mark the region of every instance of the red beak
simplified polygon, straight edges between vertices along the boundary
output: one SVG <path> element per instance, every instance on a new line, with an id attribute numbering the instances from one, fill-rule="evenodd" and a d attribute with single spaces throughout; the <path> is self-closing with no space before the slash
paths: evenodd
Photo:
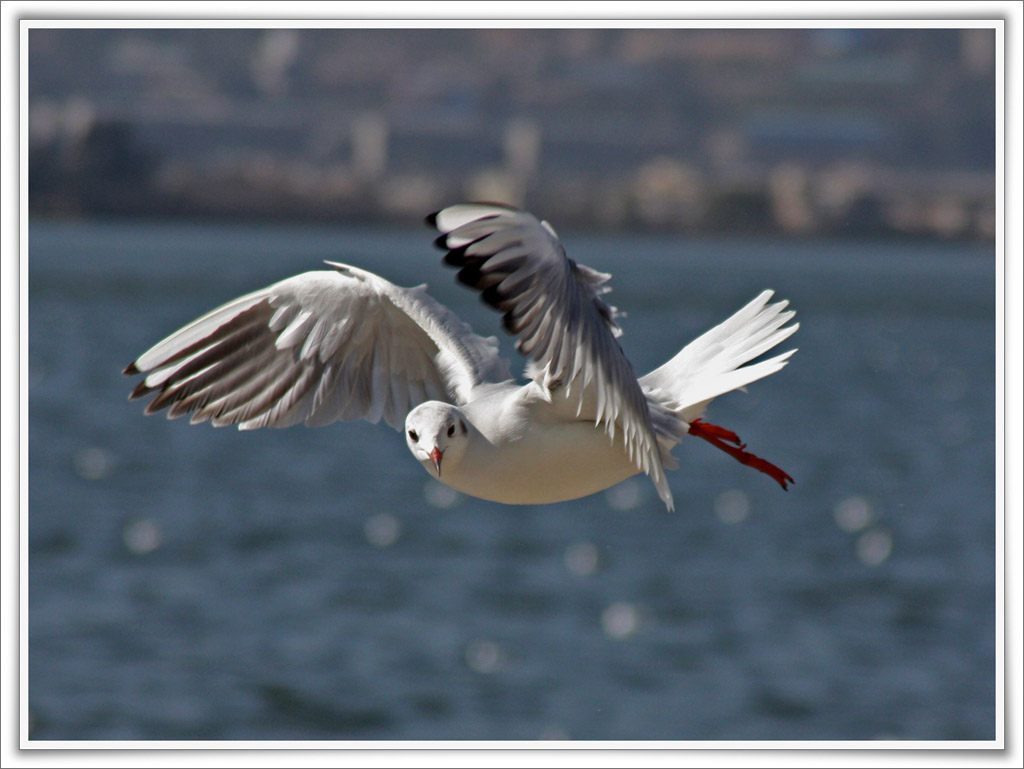
<path id="1" fill-rule="evenodd" d="M 441 471 L 441 461 L 443 456 L 443 452 L 436 447 L 435 447 L 430 454 L 430 458 L 433 462 L 439 478 L 440 477 Z"/>

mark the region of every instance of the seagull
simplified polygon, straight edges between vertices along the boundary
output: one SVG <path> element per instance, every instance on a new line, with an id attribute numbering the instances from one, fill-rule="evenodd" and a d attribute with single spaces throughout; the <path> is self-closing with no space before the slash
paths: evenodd
<path id="1" fill-rule="evenodd" d="M 649 476 L 668 510 L 675 508 L 665 470 L 678 467 L 669 451 L 687 435 L 701 438 L 787 488 L 794 481 L 785 471 L 749 452 L 735 433 L 702 420 L 711 400 L 781 370 L 795 350 L 751 364 L 799 329 L 786 300 L 770 303 L 774 291 L 766 290 L 726 320 L 702 334 L 659 367 L 638 379 L 619 344 L 618 311 L 604 300 L 610 276 L 569 259 L 552 225 L 525 211 L 502 204 L 464 202 L 427 216 L 427 223 L 441 233 L 435 241 L 460 282 L 479 292 L 483 301 L 503 314 L 502 324 L 527 362 L 524 382 L 514 379 L 494 336 L 483 338 L 420 286 L 406 289 L 358 267 L 327 260 L 328 269 L 302 273 L 221 305 L 157 343 L 124 369 L 124 375 L 145 375 L 129 396 L 133 399 L 156 393 L 144 413 L 168 409 L 168 419 L 190 414 L 190 422 L 251 429 L 365 419 L 403 429 L 409 450 L 432 477 L 467 495 L 512 505 L 557 503 L 594 494 L 641 472 Z"/>

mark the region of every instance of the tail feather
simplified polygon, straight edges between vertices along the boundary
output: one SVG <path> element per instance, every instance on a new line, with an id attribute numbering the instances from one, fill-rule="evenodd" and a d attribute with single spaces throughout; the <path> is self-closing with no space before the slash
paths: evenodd
<path id="1" fill-rule="evenodd" d="M 766 290 L 737 312 L 684 347 L 675 357 L 638 380 L 652 401 L 662 404 L 676 413 L 687 423 L 701 417 L 708 403 L 718 396 L 740 388 L 776 372 L 785 366 L 795 349 L 750 366 L 744 365 L 783 342 L 799 328 L 799 323 L 785 326 L 795 315 L 786 301 L 769 304 L 774 291 Z"/>

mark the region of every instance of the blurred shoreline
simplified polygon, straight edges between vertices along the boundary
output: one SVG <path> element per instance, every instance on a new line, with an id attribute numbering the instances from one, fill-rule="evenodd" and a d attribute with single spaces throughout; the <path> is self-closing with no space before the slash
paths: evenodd
<path id="1" fill-rule="evenodd" d="M 756 234 L 781 238 L 898 239 L 902 238 L 989 242 L 995 240 L 995 210 L 974 199 L 951 199 L 931 203 L 918 201 L 912 220 L 899 221 L 899 204 L 871 194 L 851 199 L 837 215 L 821 213 L 798 228 L 788 227 L 778 211 L 784 204 L 771 189 L 739 189 L 727 187 L 705 195 L 699 215 L 673 210 L 671 201 L 639 201 L 625 182 L 607 182 L 606 189 L 593 191 L 593 200 L 567 202 L 554 191 L 539 190 L 525 196 L 495 187 L 493 195 L 475 195 L 461 185 L 436 179 L 429 181 L 432 192 L 398 205 L 386 196 L 393 187 L 409 180 L 387 178 L 372 187 L 355 187 L 353 195 L 342 198 L 316 195 L 316 185 L 302 193 L 281 193 L 280 180 L 272 177 L 261 183 L 227 178 L 192 181 L 172 193 L 150 187 L 124 189 L 116 183 L 94 183 L 87 193 L 60 192 L 34 198 L 29 209 L 33 218 L 80 220 L 93 218 L 158 220 L 171 219 L 249 223 L 258 222 L 336 224 L 408 224 L 443 206 L 464 200 L 486 200 L 520 205 L 567 228 L 618 232 L 637 231 L 701 235 Z"/>

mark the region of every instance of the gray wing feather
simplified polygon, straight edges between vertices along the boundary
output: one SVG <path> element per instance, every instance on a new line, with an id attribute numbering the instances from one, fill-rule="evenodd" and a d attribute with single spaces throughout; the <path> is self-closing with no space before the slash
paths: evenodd
<path id="1" fill-rule="evenodd" d="M 671 497 L 645 394 L 616 339 L 622 333 L 616 323 L 617 311 L 600 297 L 609 290 L 605 284 L 610 276 L 569 260 L 553 228 L 526 212 L 494 204 L 465 204 L 448 207 L 427 218 L 442 234 L 435 243 L 446 251 L 445 262 L 459 269 L 459 281 L 481 292 L 483 300 L 503 313 L 504 328 L 517 337 L 516 348 L 531 360 L 529 375 L 545 389 L 565 388 L 566 396 L 576 392 L 576 415 L 587 415 L 614 437 L 616 426 L 624 432 L 626 448 L 634 465 L 651 476 L 663 500 L 671 506 Z"/>

